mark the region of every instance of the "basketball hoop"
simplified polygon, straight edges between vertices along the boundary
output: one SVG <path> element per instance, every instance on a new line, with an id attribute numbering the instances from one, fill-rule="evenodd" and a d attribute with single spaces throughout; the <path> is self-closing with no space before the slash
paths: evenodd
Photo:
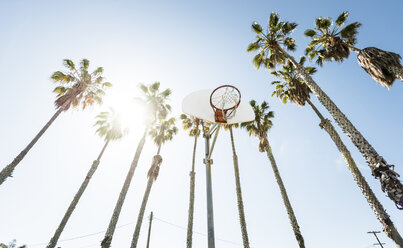
<path id="1" fill-rule="evenodd" d="M 255 113 L 248 101 L 241 101 L 241 93 L 237 88 L 231 85 L 223 85 L 213 90 L 209 89 L 199 90 L 189 94 L 182 100 L 182 111 L 187 114 L 201 121 L 203 128 L 205 143 L 205 153 L 206 155 L 203 161 L 206 165 L 206 188 L 207 208 L 208 248 L 215 248 L 214 231 L 214 227 L 212 189 L 212 179 L 211 174 L 212 168 L 212 161 L 211 156 L 218 134 L 220 127 L 222 123 L 229 125 L 254 121 L 255 119 Z M 214 133 L 214 138 L 212 146 L 210 148 L 210 140 L 213 133 Z M 208 129 L 206 125 L 211 125 Z"/>
<path id="2" fill-rule="evenodd" d="M 249 102 L 245 100 L 241 101 L 241 93 L 237 88 L 231 85 L 224 85 L 214 89 L 207 89 L 195 91 L 189 94 L 183 99 L 182 106 L 182 110 L 184 113 L 206 122 L 207 123 L 219 123 L 232 124 L 248 122 L 255 120 L 255 114 Z"/>
<path id="3" fill-rule="evenodd" d="M 238 107 L 241 101 L 241 94 L 239 90 L 235 87 L 231 85 L 224 85 L 217 88 L 211 93 L 210 98 L 210 104 L 215 114 L 215 122 L 220 123 L 227 123 L 227 120 L 232 118 L 235 115 L 237 107 Z"/>

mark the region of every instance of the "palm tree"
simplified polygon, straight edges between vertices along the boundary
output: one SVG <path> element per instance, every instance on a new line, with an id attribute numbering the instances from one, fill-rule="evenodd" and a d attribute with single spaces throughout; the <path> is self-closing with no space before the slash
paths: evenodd
<path id="1" fill-rule="evenodd" d="M 380 180 L 382 190 L 387 193 L 388 197 L 395 203 L 398 208 L 403 207 L 403 186 L 398 178 L 399 176 L 393 169 L 393 165 L 388 164 L 377 152 L 355 127 L 344 114 L 317 84 L 307 72 L 305 68 L 296 61 L 282 46 L 289 50 L 295 49 L 295 40 L 288 36 L 297 25 L 296 23 L 292 23 L 280 21 L 277 13 L 271 13 L 268 27 L 267 34 L 264 33 L 261 26 L 255 22 L 252 25 L 252 29 L 257 33 L 256 41 L 249 45 L 247 50 L 248 52 L 260 50 L 259 54 L 255 56 L 254 61 L 255 66 L 259 68 L 262 64 L 270 69 L 274 68 L 276 64 L 284 64 L 287 58 L 293 64 L 296 72 L 301 79 L 318 98 L 321 103 L 330 113 L 346 135 L 347 135 L 365 158 L 375 177 Z"/>
<path id="2" fill-rule="evenodd" d="M 142 222 L 146 206 L 152 186 L 154 182 L 157 178 L 159 173 L 160 166 L 162 162 L 162 158 L 160 154 L 161 148 L 164 143 L 171 140 L 176 133 L 178 129 L 175 125 L 175 118 L 171 118 L 167 120 L 161 120 L 154 128 L 150 130 L 149 134 L 153 139 L 154 142 L 158 147 L 156 156 L 154 155 L 151 165 L 147 175 L 148 179 L 146 190 L 144 194 L 142 204 L 139 213 L 131 245 L 131 248 L 136 248 L 140 232 Z"/>
<path id="3" fill-rule="evenodd" d="M 80 199 L 88 185 L 90 180 L 97 169 L 101 158 L 110 141 L 114 141 L 122 138 L 127 131 L 121 129 L 118 117 L 112 108 L 109 112 L 102 112 L 97 115 L 97 120 L 94 126 L 98 126 L 96 133 L 101 137 L 105 138 L 105 143 L 103 147 L 96 160 L 93 161 L 92 165 L 80 187 L 69 206 L 65 214 L 54 235 L 51 239 L 47 247 L 48 248 L 54 248 L 57 244 L 59 238 L 61 234 L 69 219 L 77 205 Z"/>
<path id="4" fill-rule="evenodd" d="M 171 106 L 165 103 L 171 94 L 171 90 L 167 89 L 161 92 L 160 91 L 160 82 L 156 82 L 147 86 L 143 84 L 139 84 L 143 94 L 142 98 L 136 98 L 139 100 L 148 108 L 147 123 L 142 137 L 137 147 L 134 158 L 132 162 L 124 183 L 117 202 L 114 209 L 112 216 L 103 240 L 102 239 L 101 246 L 103 248 L 109 248 L 111 244 L 113 236 L 125 198 L 127 194 L 129 187 L 140 157 L 143 148 L 145 143 L 147 133 L 149 129 L 155 122 L 159 118 L 164 119 L 169 111 L 171 110 Z"/>
<path id="5" fill-rule="evenodd" d="M 272 167 L 278 185 L 280 189 L 280 191 L 293 231 L 297 241 L 300 248 L 304 248 L 305 246 L 303 237 L 292 207 L 287 194 L 283 181 L 281 177 L 275 160 L 269 142 L 267 134 L 269 130 L 273 125 L 271 120 L 274 116 L 273 111 L 269 111 L 269 105 L 265 101 L 260 105 L 256 104 L 256 101 L 252 100 L 250 103 L 255 113 L 255 121 L 243 123 L 241 123 L 241 127 L 246 129 L 251 137 L 253 135 L 259 139 L 259 152 L 266 152 L 267 155 Z"/>
<path id="6" fill-rule="evenodd" d="M 312 39 L 307 47 L 305 52 L 310 55 L 311 59 L 317 58 L 316 61 L 321 67 L 324 61 L 330 61 L 334 60 L 340 62 L 349 57 L 349 51 L 351 50 L 357 53 L 358 62 L 365 71 L 376 81 L 389 89 L 397 78 L 403 82 L 403 67 L 400 62 L 401 56 L 395 53 L 386 51 L 373 47 L 368 47 L 361 50 L 355 47 L 357 40 L 356 36 L 361 23 L 355 22 L 343 27 L 348 18 L 349 14 L 346 10 L 337 17 L 334 28 L 330 17 L 324 18 L 320 17 L 315 19 L 315 28 L 306 30 L 304 34 Z"/>
<path id="7" fill-rule="evenodd" d="M 224 125 L 224 128 L 229 130 L 230 134 L 232 149 L 233 154 L 234 172 L 235 178 L 238 207 L 239 219 L 240 221 L 242 237 L 243 241 L 243 245 L 245 248 L 249 248 L 250 247 L 246 224 L 244 209 L 244 207 L 241 188 L 240 179 L 238 160 L 237 153 L 236 153 L 234 140 L 232 127 L 237 128 L 239 124 L 234 124 L 230 125 Z"/>
<path id="8" fill-rule="evenodd" d="M 179 117 L 182 121 L 183 129 L 186 130 L 190 129 L 188 134 L 190 137 L 194 137 L 194 143 L 192 161 L 192 168 L 189 174 L 190 176 L 190 190 L 189 205 L 188 216 L 187 237 L 187 248 L 191 248 L 192 246 L 193 223 L 194 208 L 195 192 L 195 160 L 196 154 L 197 140 L 201 132 L 199 128 L 200 120 L 196 118 L 191 117 L 183 114 Z"/>
<path id="9" fill-rule="evenodd" d="M 17 242 L 15 239 L 12 241 L 7 245 L 6 245 L 2 243 L 0 243 L 0 248 L 17 248 Z M 18 246 L 18 248 L 27 248 L 27 246 L 25 245 L 21 245 L 23 246 Z"/>
<path id="10" fill-rule="evenodd" d="M 273 81 L 271 85 L 275 86 L 275 90 L 273 91 L 272 96 L 276 95 L 277 97 L 281 99 L 284 104 L 290 101 L 300 106 L 305 106 L 305 103 L 309 101 L 310 103 L 310 95 L 311 91 L 307 85 L 303 83 L 299 76 L 295 73 L 295 68 L 289 60 L 283 66 L 283 70 L 278 71 L 272 70 L 271 74 L 279 78 L 283 79 L 286 83 L 279 81 Z M 315 67 L 305 67 L 306 74 L 312 75 L 317 71 Z M 305 57 L 301 57 L 299 64 L 304 65 L 305 61 Z"/>
<path id="11" fill-rule="evenodd" d="M 91 73 L 88 72 L 89 64 L 89 60 L 85 59 L 81 60 L 79 69 L 76 69 L 75 64 L 69 59 L 64 59 L 64 65 L 68 70 L 68 72 L 57 71 L 52 74 L 51 78 L 55 83 L 60 84 L 52 91 L 57 94 L 55 102 L 56 112 L 28 145 L 20 153 L 15 159 L 0 172 L 0 185 L 9 177 L 11 177 L 14 170 L 19 163 L 49 127 L 62 112 L 68 110 L 70 106 L 77 107 L 81 105 L 83 109 L 95 103 L 100 104 L 102 103 L 102 97 L 105 93 L 103 89 L 112 86 L 110 82 L 104 82 L 104 76 L 102 78 L 103 68 L 99 67 Z"/>
<path id="12" fill-rule="evenodd" d="M 290 101 L 300 106 L 304 106 L 306 101 L 310 105 L 319 118 L 320 122 L 319 126 L 327 132 L 337 147 L 345 161 L 345 162 L 353 176 L 354 179 L 373 210 L 376 216 L 381 223 L 386 234 L 398 244 L 402 245 L 402 239 L 386 211 L 373 192 L 358 168 L 348 149 L 342 141 L 339 135 L 329 120 L 324 118 L 323 116 L 316 107 L 310 100 L 310 91 L 295 71 L 295 68 L 290 61 L 283 67 L 283 71 L 275 71 L 271 73 L 281 79 L 283 81 L 275 81 L 271 84 L 276 85 L 273 95 L 275 95 L 284 103 Z M 312 74 L 315 72 L 315 68 L 311 67 L 306 68 L 308 74 Z M 305 59 L 301 59 L 300 64 L 303 65 Z"/>

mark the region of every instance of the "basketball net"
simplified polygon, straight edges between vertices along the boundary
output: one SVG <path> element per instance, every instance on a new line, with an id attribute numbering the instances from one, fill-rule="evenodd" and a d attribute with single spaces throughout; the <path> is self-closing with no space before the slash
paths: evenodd
<path id="1" fill-rule="evenodd" d="M 215 108 L 215 116 L 216 122 L 225 123 L 234 116 L 236 112 L 236 108 L 238 107 L 240 101 L 240 97 L 239 92 L 232 87 L 227 87 L 223 88 L 225 89 L 223 93 L 219 92 L 217 96 L 213 96 L 212 98 L 212 102 Z"/>

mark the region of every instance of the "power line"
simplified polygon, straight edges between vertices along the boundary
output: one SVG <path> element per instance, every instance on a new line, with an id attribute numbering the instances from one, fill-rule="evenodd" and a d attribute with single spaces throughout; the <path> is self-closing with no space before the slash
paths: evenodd
<path id="1" fill-rule="evenodd" d="M 79 239 L 85 238 L 88 237 L 93 236 L 104 233 L 107 231 L 105 230 L 103 231 L 101 231 L 88 234 L 80 236 L 73 237 L 65 239 L 58 241 L 58 243 L 63 242 Z M 40 243 L 36 244 L 28 245 L 28 247 L 32 247 L 46 245 L 49 243 Z M 132 224 L 136 222 L 134 221 L 116 227 L 116 229 L 124 227 Z"/>
<path id="2" fill-rule="evenodd" d="M 98 235 L 106 232 L 106 230 L 102 231 L 101 231 L 88 234 L 69 238 L 58 241 L 58 243 L 70 241 Z M 173 223 L 156 217 L 154 215 L 154 219 L 164 223 L 183 230 L 187 230 L 187 228 Z M 240 244 L 232 241 L 223 239 L 216 237 L 216 240 L 226 243 L 242 247 L 243 245 Z M 49 243 L 47 242 L 45 243 L 40 243 L 28 245 L 28 247 L 34 247 L 46 245 Z M 132 224 L 136 223 L 136 221 L 132 221 L 132 222 L 117 226 L 116 229 L 128 226 Z M 85 248 L 90 247 L 97 246 L 100 244 L 98 243 L 94 244 L 93 244 L 80 247 L 81 248 Z M 195 231 L 192 232 L 194 233 L 203 236 L 207 237 L 207 234 Z"/>
<path id="3" fill-rule="evenodd" d="M 187 228 L 178 225 L 164 220 L 162 220 L 156 217 L 154 217 L 154 219 L 170 225 L 176 227 L 180 229 L 187 230 Z M 227 240 L 219 238 L 216 237 L 215 239 L 219 241 L 220 241 L 242 247 L 244 245 L 237 243 L 236 243 L 232 241 Z M 208 237 L 207 236 L 207 234 L 195 231 L 193 231 L 193 233 L 198 234 L 202 236 Z"/>
<path id="4" fill-rule="evenodd" d="M 91 247 L 100 246 L 100 242 L 96 242 L 98 243 L 95 243 L 83 246 L 77 247 L 80 248 L 87 248 Z"/>
<path id="5" fill-rule="evenodd" d="M 376 245 L 380 245 L 381 248 L 383 248 L 383 244 L 384 244 L 386 243 L 381 243 L 381 242 L 377 236 L 376 234 L 381 232 L 377 231 L 370 231 L 366 233 L 368 233 L 370 234 L 370 233 L 374 234 L 374 235 L 376 238 L 378 242 L 378 243 L 373 244 Z"/>

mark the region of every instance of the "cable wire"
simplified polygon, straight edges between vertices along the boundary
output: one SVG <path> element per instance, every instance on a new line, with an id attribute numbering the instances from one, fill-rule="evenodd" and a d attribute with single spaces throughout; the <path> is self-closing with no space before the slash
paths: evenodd
<path id="1" fill-rule="evenodd" d="M 79 239 L 85 238 L 87 237 L 94 236 L 99 234 L 104 233 L 107 231 L 105 230 L 103 231 L 101 231 L 88 234 L 80 236 L 73 237 L 57 241 L 59 242 L 57 243 L 64 242 Z M 29 247 L 34 247 L 39 246 L 46 245 L 49 243 L 39 243 L 37 244 L 33 244 L 27 246 Z M 121 225 L 117 226 L 116 229 L 124 227 L 135 223 L 135 221 Z"/>
<path id="2" fill-rule="evenodd" d="M 86 238 L 86 237 L 95 236 L 106 232 L 106 230 L 102 231 L 101 231 L 88 234 L 69 238 L 58 241 L 58 243 L 69 241 Z M 154 219 L 164 223 L 180 229 L 187 230 L 187 228 L 168 221 L 158 218 L 154 215 Z M 242 245 L 229 240 L 227 240 L 216 237 L 215 239 L 222 242 L 242 247 Z M 132 222 L 117 226 L 116 229 L 131 225 L 135 223 L 136 223 L 136 221 L 132 221 Z M 38 244 L 33 244 L 27 246 L 29 247 L 34 247 L 39 246 L 46 245 L 49 243 L 36 243 Z M 99 246 L 99 243 L 95 243 L 97 244 L 93 244 L 79 247 L 80 248 L 85 248 L 90 247 Z M 203 236 L 207 237 L 208 236 L 204 233 L 203 233 L 195 231 L 193 233 Z"/>

